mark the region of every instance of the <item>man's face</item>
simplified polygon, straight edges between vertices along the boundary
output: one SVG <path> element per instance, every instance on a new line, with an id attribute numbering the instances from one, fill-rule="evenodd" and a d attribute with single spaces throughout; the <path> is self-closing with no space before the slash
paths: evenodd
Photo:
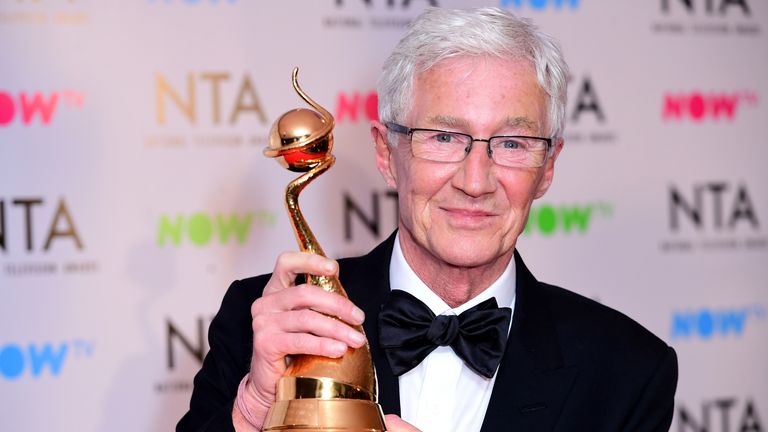
<path id="1" fill-rule="evenodd" d="M 523 230 L 532 200 L 543 195 L 551 182 L 556 152 L 542 168 L 510 168 L 497 165 L 487 156 L 487 142 L 475 142 L 470 152 L 462 162 L 444 163 L 413 158 L 406 135 L 396 135 L 399 141 L 392 146 L 386 144 L 386 127 L 374 122 L 372 132 L 377 145 L 377 164 L 388 183 L 397 189 L 399 196 L 399 221 L 401 240 L 406 257 L 434 259 L 459 267 L 473 267 L 491 264 L 511 256 L 518 236 Z M 548 128 L 546 95 L 537 83 L 533 67 L 528 62 L 507 60 L 490 57 L 461 57 L 441 62 L 416 77 L 411 108 L 404 121 L 406 127 L 440 129 L 461 132 L 483 139 L 498 135 L 529 135 L 546 137 Z"/>

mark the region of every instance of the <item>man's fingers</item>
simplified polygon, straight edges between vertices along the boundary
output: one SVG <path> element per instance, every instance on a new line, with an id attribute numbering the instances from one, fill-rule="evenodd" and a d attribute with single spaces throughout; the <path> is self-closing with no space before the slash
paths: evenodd
<path id="1" fill-rule="evenodd" d="M 307 334 L 318 337 L 333 340 L 354 348 L 358 348 L 366 343 L 364 335 L 348 325 L 336 319 L 308 309 L 303 309 L 275 314 L 258 315 L 253 318 L 254 337 L 263 335 L 264 339 L 254 340 L 254 348 L 262 348 L 261 342 L 265 344 L 263 348 L 268 349 L 278 354 L 314 354 L 314 352 L 300 351 L 301 347 L 294 342 L 281 345 L 281 341 L 294 337 L 298 334 Z"/>
<path id="2" fill-rule="evenodd" d="M 283 252 L 278 258 L 271 278 L 264 290 L 264 294 L 267 295 L 293 285 L 297 275 L 306 273 L 327 276 L 335 275 L 338 270 L 338 264 L 333 260 L 316 254 L 301 252 Z"/>
<path id="3" fill-rule="evenodd" d="M 346 343 L 331 338 L 321 337 L 306 333 L 284 333 L 278 336 L 268 333 L 262 333 L 254 336 L 254 347 L 263 347 L 259 355 L 269 362 L 279 362 L 287 355 L 305 354 L 322 356 L 335 358 L 339 357 L 345 353 L 348 347 Z"/>
<path id="4" fill-rule="evenodd" d="M 316 286 L 305 284 L 285 289 L 268 296 L 261 297 L 253 303 L 251 309 L 252 317 L 277 313 L 293 310 L 310 309 L 320 313 L 336 317 L 352 325 L 360 325 L 364 320 L 364 312 L 356 306 L 348 299 L 335 293 L 329 293 Z"/>

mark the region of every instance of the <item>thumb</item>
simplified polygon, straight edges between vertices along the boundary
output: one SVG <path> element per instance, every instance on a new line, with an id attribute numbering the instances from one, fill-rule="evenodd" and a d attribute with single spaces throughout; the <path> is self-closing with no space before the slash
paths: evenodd
<path id="1" fill-rule="evenodd" d="M 388 414 L 384 416 L 387 429 L 390 432 L 421 432 L 417 428 L 401 419 L 399 416 L 392 414 Z"/>

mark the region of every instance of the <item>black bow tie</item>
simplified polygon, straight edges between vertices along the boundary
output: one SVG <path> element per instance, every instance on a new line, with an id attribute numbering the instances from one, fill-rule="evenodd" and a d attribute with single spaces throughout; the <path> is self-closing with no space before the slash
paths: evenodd
<path id="1" fill-rule="evenodd" d="M 422 302 L 411 294 L 401 290 L 393 290 L 379 315 L 379 339 L 394 374 L 400 376 L 415 367 L 430 353 L 439 346 L 451 346 L 455 353 L 474 371 L 488 378 L 492 377 L 501 360 L 506 342 L 512 310 L 508 307 L 498 308 L 495 298 L 488 299 L 458 315 L 443 315 L 437 316 Z"/>

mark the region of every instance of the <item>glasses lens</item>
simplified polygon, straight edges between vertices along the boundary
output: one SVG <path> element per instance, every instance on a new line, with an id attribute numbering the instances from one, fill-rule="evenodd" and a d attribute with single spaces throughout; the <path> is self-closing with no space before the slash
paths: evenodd
<path id="1" fill-rule="evenodd" d="M 521 137 L 492 137 L 490 144 L 493 160 L 500 165 L 512 167 L 539 167 L 543 165 L 546 159 L 548 148 L 547 140 L 539 138 Z"/>
<path id="2" fill-rule="evenodd" d="M 411 144 L 413 155 L 416 157 L 434 161 L 445 162 L 455 162 L 463 160 L 467 149 L 472 139 L 467 135 L 453 132 L 425 130 L 415 130 L 412 134 Z"/>

